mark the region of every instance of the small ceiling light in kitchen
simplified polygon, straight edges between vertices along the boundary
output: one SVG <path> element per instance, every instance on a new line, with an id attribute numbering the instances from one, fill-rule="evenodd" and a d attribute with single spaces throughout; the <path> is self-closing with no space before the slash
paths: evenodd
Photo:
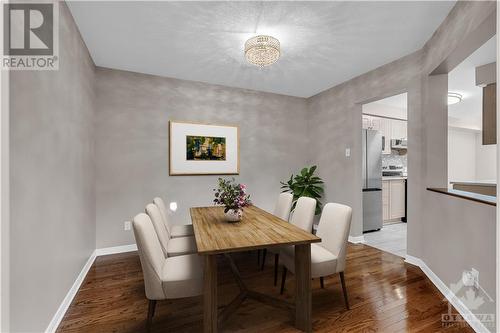
<path id="1" fill-rule="evenodd" d="M 271 36 L 263 35 L 260 35 L 253 37 L 246 41 L 244 50 L 245 56 L 248 62 L 255 65 L 262 67 L 270 65 L 274 63 L 279 59 L 280 55 L 280 42 L 275 38 Z"/>
<path id="2" fill-rule="evenodd" d="M 448 92 L 448 100 L 447 104 L 450 105 L 456 104 L 462 101 L 462 95 L 458 93 L 450 92 Z"/>

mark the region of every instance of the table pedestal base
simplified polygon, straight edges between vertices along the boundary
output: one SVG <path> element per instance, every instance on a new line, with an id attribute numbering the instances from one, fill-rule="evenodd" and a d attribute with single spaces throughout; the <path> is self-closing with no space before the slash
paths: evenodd
<path id="1" fill-rule="evenodd" d="M 219 325 L 234 313 L 239 306 L 248 298 L 276 307 L 287 309 L 291 312 L 296 312 L 296 327 L 307 332 L 311 332 L 310 313 L 311 298 L 310 295 L 310 263 L 309 266 L 309 274 L 306 273 L 301 276 L 297 276 L 297 280 L 302 282 L 296 287 L 297 291 L 296 304 L 258 292 L 250 290 L 249 291 L 242 279 L 239 271 L 233 259 L 229 254 L 224 254 L 230 265 L 231 270 L 240 289 L 240 293 L 223 309 L 220 312 L 218 320 L 218 325 Z M 304 284 L 301 278 L 307 278 L 308 274 L 309 289 L 307 289 L 307 282 Z M 309 310 L 303 309 L 309 305 Z M 309 259 L 310 257 L 310 246 L 308 246 L 309 250 Z M 304 256 L 299 254 L 299 258 Z M 307 250 L 303 252 L 307 253 Z"/>

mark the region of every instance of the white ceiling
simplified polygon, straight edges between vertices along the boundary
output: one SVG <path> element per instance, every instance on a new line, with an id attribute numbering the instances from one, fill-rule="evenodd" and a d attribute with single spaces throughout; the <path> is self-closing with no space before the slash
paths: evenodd
<path id="1" fill-rule="evenodd" d="M 448 74 L 448 91 L 459 93 L 464 97 L 461 102 L 448 107 L 449 126 L 458 127 L 480 130 L 482 127 L 482 88 L 475 86 L 475 67 L 491 63 L 496 61 L 496 37 L 493 37 L 479 48 L 459 65 Z"/>
<path id="2" fill-rule="evenodd" d="M 431 2 L 427 1 L 357 2 L 189 2 L 71 1 L 69 6 L 96 65 L 106 67 L 197 81 L 303 97 L 308 97 L 417 50 L 427 41 L 454 5 L 454 1 Z M 257 34 L 269 34 L 280 39 L 283 54 L 276 64 L 263 69 L 247 64 L 243 54 L 244 41 Z"/>

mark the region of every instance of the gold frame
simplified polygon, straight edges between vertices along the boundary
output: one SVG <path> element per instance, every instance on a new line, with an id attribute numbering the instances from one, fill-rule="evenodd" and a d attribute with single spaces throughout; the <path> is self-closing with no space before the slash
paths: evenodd
<path id="1" fill-rule="evenodd" d="M 193 176 L 216 175 L 239 175 L 240 169 L 240 145 L 239 126 L 235 125 L 224 125 L 208 123 L 195 122 L 179 121 L 169 120 L 169 159 L 168 163 L 169 167 L 169 176 Z M 237 146 L 237 169 L 235 173 L 172 173 L 171 160 L 171 153 L 172 149 L 171 145 L 172 139 L 172 125 L 176 123 L 182 124 L 203 125 L 210 126 L 227 127 L 231 127 L 236 128 Z"/>

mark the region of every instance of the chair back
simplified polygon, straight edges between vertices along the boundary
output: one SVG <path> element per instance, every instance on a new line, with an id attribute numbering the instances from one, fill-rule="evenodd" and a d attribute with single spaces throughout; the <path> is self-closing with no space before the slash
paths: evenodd
<path id="1" fill-rule="evenodd" d="M 160 210 L 157 205 L 151 203 L 146 206 L 146 212 L 149 216 L 151 220 L 155 230 L 163 252 L 165 258 L 169 257 L 168 256 L 167 248 L 170 237 L 170 234 L 165 224 L 162 216 Z"/>
<path id="2" fill-rule="evenodd" d="M 171 228 L 167 209 L 165 204 L 162 198 L 158 197 L 153 198 L 153 202 L 159 209 L 162 217 L 164 221 L 166 227 L 170 235 L 171 231 L 170 232 Z"/>
<path id="3" fill-rule="evenodd" d="M 323 208 L 323 209 L 316 235 L 322 239 L 320 245 L 325 248 L 333 254 L 337 256 L 337 272 L 343 272 L 345 268 L 346 251 L 352 216 L 352 208 L 348 206 L 336 203 L 327 203 Z"/>
<path id="4" fill-rule="evenodd" d="M 141 213 L 136 216 L 133 221 L 133 228 L 144 278 L 146 297 L 151 300 L 156 300 L 165 299 L 165 296 L 160 278 L 165 260 L 160 243 L 157 236 L 151 220 L 148 215 Z"/>
<path id="5" fill-rule="evenodd" d="M 288 221 L 290 214 L 291 209 L 293 200 L 293 195 L 290 193 L 281 193 L 278 198 L 274 211 L 274 215 L 286 221 Z"/>
<path id="6" fill-rule="evenodd" d="M 316 205 L 316 201 L 314 198 L 306 197 L 300 197 L 298 200 L 292 215 L 290 219 L 290 223 L 300 228 L 309 232 L 312 232 L 312 226 L 315 213 Z"/>

